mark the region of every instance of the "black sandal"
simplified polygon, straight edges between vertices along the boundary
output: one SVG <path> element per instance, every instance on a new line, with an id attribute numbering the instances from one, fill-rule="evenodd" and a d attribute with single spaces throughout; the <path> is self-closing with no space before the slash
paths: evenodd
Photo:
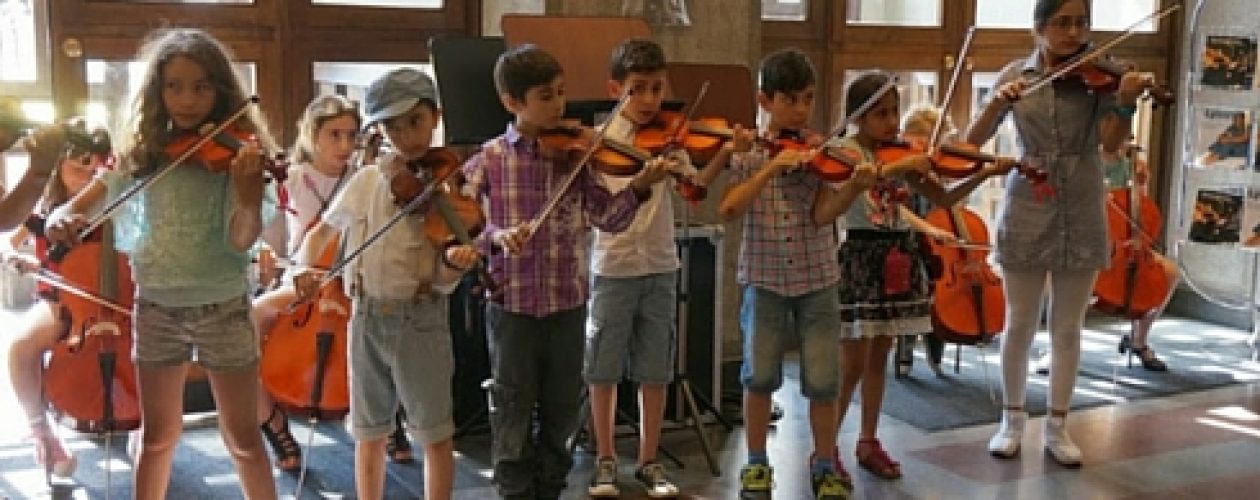
<path id="1" fill-rule="evenodd" d="M 412 452 L 412 448 L 403 425 L 403 417 L 400 411 L 396 416 L 396 426 L 394 432 L 389 435 L 387 442 L 387 453 L 392 461 L 399 464 L 408 464 L 414 462 L 414 456 Z"/>
<path id="2" fill-rule="evenodd" d="M 1142 347 L 1130 347 L 1130 351 L 1137 356 L 1143 368 L 1149 371 L 1163 372 L 1168 370 L 1166 363 L 1158 358 L 1150 346 L 1144 346 Z"/>
<path id="3" fill-rule="evenodd" d="M 276 457 L 275 464 L 278 469 L 287 472 L 294 472 L 299 470 L 301 466 L 301 448 L 291 433 L 289 428 L 287 414 L 277 406 L 273 406 L 272 412 L 266 421 L 260 425 L 261 430 L 269 443 Z M 271 424 L 276 418 L 279 414 L 283 426 L 277 431 L 272 429 Z"/>

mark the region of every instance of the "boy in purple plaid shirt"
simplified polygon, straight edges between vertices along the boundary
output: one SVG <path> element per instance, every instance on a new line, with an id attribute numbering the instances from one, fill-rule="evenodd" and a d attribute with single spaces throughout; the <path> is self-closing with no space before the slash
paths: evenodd
<path id="1" fill-rule="evenodd" d="M 839 278 L 836 239 L 833 223 L 858 190 L 852 181 L 833 188 L 803 166 L 815 152 L 785 150 L 773 156 L 761 148 L 739 153 L 733 156 L 731 182 L 718 210 L 728 220 L 743 215 L 743 231 L 738 266 L 738 280 L 743 287 L 741 326 L 744 342 L 741 380 L 744 386 L 744 409 L 748 462 L 741 472 L 741 498 L 769 498 L 773 482 L 766 447 L 772 393 L 781 386 L 783 349 L 789 338 L 800 339 L 801 391 L 809 401 L 809 418 L 814 444 L 810 475 L 816 499 L 841 499 L 849 495 L 834 466 L 837 400 L 839 385 L 838 350 L 840 323 L 836 284 Z M 762 132 L 768 138 L 805 131 L 813 109 L 816 75 L 807 57 L 797 49 L 786 49 L 767 56 L 761 64 L 758 103 L 770 117 Z M 855 178 L 872 174 L 866 169 L 858 169 Z"/>
<path id="2" fill-rule="evenodd" d="M 563 69 L 552 56 L 532 45 L 524 45 L 505 52 L 495 64 L 494 78 L 503 105 L 517 117 L 502 135 L 491 140 L 463 166 L 466 194 L 477 197 L 486 209 L 487 224 L 476 244 L 490 259 L 490 270 L 503 292 L 488 304 L 487 323 L 494 383 L 491 388 L 494 483 L 501 497 L 508 499 L 555 499 L 561 495 L 572 461 L 566 442 L 578 425 L 588 284 L 587 257 L 591 227 L 613 232 L 628 228 L 640 203 L 651 195 L 651 186 L 666 176 L 663 164 L 648 165 L 635 176 L 628 188 L 612 195 L 590 170 L 584 170 L 562 196 L 554 211 L 534 228 L 531 221 L 560 189 L 573 168 L 586 168 L 545 157 L 537 141 L 541 131 L 559 125 L 565 106 Z M 536 437 L 532 420 L 535 404 L 539 418 Z"/>

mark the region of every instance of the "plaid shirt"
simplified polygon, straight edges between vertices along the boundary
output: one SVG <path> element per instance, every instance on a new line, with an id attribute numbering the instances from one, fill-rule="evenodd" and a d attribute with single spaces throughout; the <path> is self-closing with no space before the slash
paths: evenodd
<path id="1" fill-rule="evenodd" d="M 827 187 L 817 176 L 802 168 L 774 177 L 760 192 L 745 214 L 738 266 L 738 280 L 741 284 L 757 286 L 786 297 L 800 296 L 836 284 L 839 278 L 836 237 L 833 223 L 818 227 L 813 223 L 812 212 L 817 190 Z M 747 181 L 768 159 L 766 151 L 735 154 L 732 160 L 732 185 Z"/>
<path id="2" fill-rule="evenodd" d="M 614 195 L 597 181 L 588 168 L 580 174 L 569 191 L 518 254 L 509 255 L 497 248 L 491 248 L 492 235 L 499 230 L 513 228 L 536 217 L 571 171 L 567 165 L 542 158 L 536 140 L 525 138 L 511 123 L 505 133 L 485 143 L 481 151 L 466 162 L 463 168 L 465 179 L 464 193 L 481 201 L 487 215 L 486 227 L 478 237 L 476 243 L 479 250 L 490 257 L 490 272 L 503 291 L 498 303 L 509 312 L 540 317 L 582 306 L 588 298 L 588 256 L 592 225 L 608 232 L 623 231 L 629 226 L 640 203 L 632 189 L 625 189 Z"/>

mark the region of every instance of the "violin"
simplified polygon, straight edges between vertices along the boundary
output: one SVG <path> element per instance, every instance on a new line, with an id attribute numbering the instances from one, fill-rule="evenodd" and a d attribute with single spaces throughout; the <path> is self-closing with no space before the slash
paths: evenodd
<path id="1" fill-rule="evenodd" d="M 1045 76 L 1030 85 L 1021 92 L 1020 96 L 1024 98 L 1048 84 L 1059 82 L 1077 82 L 1094 92 L 1107 94 L 1117 92 L 1122 77 L 1126 72 L 1133 71 L 1133 67 L 1125 67 L 1110 60 L 1100 58 L 1104 53 L 1135 34 L 1138 27 L 1149 20 L 1155 22 L 1182 8 L 1179 4 L 1174 4 L 1164 9 L 1153 12 L 1136 21 L 1121 33 L 1096 47 L 1091 43 L 1085 43 L 1074 53 L 1058 61 Z M 1175 98 L 1172 92 L 1165 87 L 1149 86 L 1143 91 L 1162 104 L 1170 104 Z"/>
<path id="2" fill-rule="evenodd" d="M 933 171 L 944 177 L 956 179 L 966 177 L 975 173 L 986 163 L 993 163 L 999 160 L 998 156 L 980 151 L 978 147 L 965 143 L 941 144 L 930 158 L 933 165 Z M 893 163 L 909 156 L 927 154 L 925 141 L 916 138 L 911 140 L 900 139 L 882 142 L 875 152 L 878 163 Z M 1043 170 L 1020 163 L 1015 164 L 1014 169 L 1023 175 L 1033 183 L 1040 185 L 1048 180 L 1048 174 Z"/>
<path id="3" fill-rule="evenodd" d="M 191 159 L 195 159 L 208 169 L 215 172 L 229 172 L 233 160 L 245 143 L 256 141 L 256 135 L 232 124 L 213 137 L 213 139 L 195 150 L 191 149 L 202 139 L 202 134 L 191 132 L 178 133 L 166 144 L 164 151 L 168 160 L 172 160 L 187 152 L 192 151 Z M 283 153 L 263 156 L 263 169 L 266 177 L 264 182 L 274 181 L 281 185 L 286 179 L 289 166 Z"/>
<path id="4" fill-rule="evenodd" d="M 1137 70 L 1135 65 L 1122 63 L 1111 58 L 1095 57 L 1075 65 L 1058 77 L 1057 82 L 1077 82 L 1096 94 L 1115 94 L 1119 89 L 1119 84 L 1125 73 Z M 1154 85 L 1144 90 L 1157 103 L 1163 105 L 1169 105 L 1175 102 L 1176 97 L 1174 92 L 1165 85 Z M 1085 43 L 1077 52 L 1061 61 L 1052 71 L 1072 62 L 1093 47 L 1092 43 Z"/>
<path id="5" fill-rule="evenodd" d="M 599 172 L 614 176 L 628 176 L 637 174 L 647 162 L 672 150 L 678 144 L 664 137 L 661 124 L 639 128 L 632 144 L 606 137 L 601 140 L 601 145 L 593 152 L 591 162 Z M 546 156 L 554 158 L 559 157 L 577 161 L 574 157 L 580 155 L 590 144 L 592 139 L 585 129 L 571 126 L 563 126 L 545 131 L 539 137 Z M 681 196 L 688 201 L 696 202 L 705 199 L 708 191 L 677 172 L 670 172 L 674 175 Z M 671 122 L 676 125 L 681 123 L 680 119 L 670 118 Z"/>
<path id="6" fill-rule="evenodd" d="M 431 148 L 422 157 L 408 161 L 407 170 L 414 175 L 394 175 L 390 183 L 395 202 L 401 207 L 408 205 L 428 187 L 417 174 L 422 174 L 430 182 L 440 183 L 430 199 L 416 208 L 414 212 L 424 214 L 423 226 L 426 237 L 441 251 L 455 244 L 472 245 L 473 239 L 485 228 L 485 217 L 480 205 L 475 198 L 463 195 L 460 187 L 463 183 L 460 160 L 451 150 L 444 148 Z M 482 288 L 492 296 L 496 296 L 501 292 L 482 259 L 475 267 Z"/>
<path id="7" fill-rule="evenodd" d="M 842 182 L 848 179 L 861 161 L 859 158 L 839 147 L 820 147 L 823 141 L 821 136 L 811 131 L 803 130 L 781 129 L 778 137 L 771 140 L 759 139 L 760 144 L 768 150 L 770 155 L 774 156 L 785 150 L 798 151 L 818 151 L 805 164 L 806 168 L 824 181 L 829 182 Z"/>

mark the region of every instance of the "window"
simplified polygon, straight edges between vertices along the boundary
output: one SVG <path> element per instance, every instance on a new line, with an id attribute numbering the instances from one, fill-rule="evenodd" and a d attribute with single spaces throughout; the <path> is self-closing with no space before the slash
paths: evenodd
<path id="1" fill-rule="evenodd" d="M 432 9 L 437 9 L 443 7 L 444 0 L 311 0 L 312 5 L 332 5 L 374 7 L 409 8 Z"/>
<path id="2" fill-rule="evenodd" d="M 118 110 L 127 109 L 144 76 L 145 63 L 138 61 L 120 61 L 88 60 L 85 64 L 86 77 L 89 88 L 89 94 L 85 112 L 85 118 L 89 126 L 104 126 L 114 133 L 118 124 L 114 113 Z M 233 67 L 244 83 L 246 93 L 257 93 L 257 76 L 255 64 L 248 62 L 235 62 Z M 265 110 L 267 103 L 261 104 Z"/>
<path id="3" fill-rule="evenodd" d="M 428 63 L 367 63 L 345 62 L 315 62 L 312 67 L 316 86 L 315 95 L 337 94 L 359 102 L 363 101 L 367 88 L 373 80 L 391 70 L 403 67 L 414 68 L 434 78 L 432 65 Z M 433 136 L 433 146 L 445 145 L 444 126 L 440 120 Z"/>
<path id="4" fill-rule="evenodd" d="M 941 26 L 941 0 L 849 0 L 847 10 L 847 19 L 850 23 L 901 26 Z"/>
<path id="5" fill-rule="evenodd" d="M 33 0 L 0 0 L 0 81 L 9 82 L 34 82 L 39 79 L 38 60 L 39 49 L 36 28 L 36 14 Z"/>
<path id="6" fill-rule="evenodd" d="M 1125 1 L 1092 1 L 1092 29 L 1100 31 L 1118 31 L 1127 28 L 1139 19 L 1157 10 L 1159 0 L 1129 0 Z M 1033 2 L 1015 2 L 1008 0 L 977 0 L 976 15 L 976 25 L 983 28 L 1001 28 L 1026 29 L 1032 27 L 1033 9 Z M 1148 21 L 1138 26 L 1138 32 L 1155 32 L 1155 24 Z"/>
<path id="7" fill-rule="evenodd" d="M 808 16 L 809 5 L 808 0 L 762 0 L 762 19 L 774 21 L 805 21 Z"/>

